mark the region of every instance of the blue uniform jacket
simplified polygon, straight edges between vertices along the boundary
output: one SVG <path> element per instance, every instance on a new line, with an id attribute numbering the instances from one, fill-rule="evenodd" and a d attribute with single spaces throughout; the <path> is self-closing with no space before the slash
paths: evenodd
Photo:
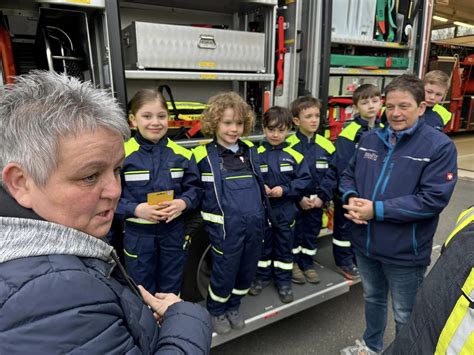
<path id="1" fill-rule="evenodd" d="M 423 120 L 419 120 L 415 127 L 400 135 L 397 143 L 393 146 L 389 140 L 389 128 L 377 129 L 369 132 L 362 137 L 355 154 L 341 178 L 340 190 L 344 204 L 353 195 L 374 201 L 375 217 L 365 225 L 351 224 L 352 237 L 352 246 L 358 251 L 376 259 L 393 264 L 412 266 L 429 264 L 433 237 L 437 226 L 439 214 L 448 203 L 457 180 L 457 158 L 456 149 L 449 137 L 427 125 Z"/>
<path id="2" fill-rule="evenodd" d="M 422 117 L 428 125 L 433 127 L 438 130 L 442 131 L 446 126 L 449 122 L 452 116 L 451 112 L 449 112 L 446 108 L 439 104 L 437 104 L 432 107 L 426 107 L 425 113 Z"/>
<path id="3" fill-rule="evenodd" d="M 296 203 L 301 199 L 302 192 L 306 189 L 307 185 L 311 182 L 311 176 L 307 165 L 302 154 L 290 147 L 288 142 L 284 142 L 278 146 L 273 146 L 264 140 L 258 149 L 260 160 L 260 168 L 266 185 L 272 188 L 276 186 L 281 186 L 283 190 L 283 196 L 278 199 L 270 199 L 271 202 L 278 202 L 275 200 L 291 200 Z"/>
<path id="4" fill-rule="evenodd" d="M 225 207 L 222 203 L 222 180 L 220 166 L 220 161 L 217 150 L 216 144 L 213 140 L 213 142 L 194 148 L 193 151 L 201 176 L 203 195 L 201 210 L 201 214 L 204 220 L 213 223 L 222 224 L 223 237 L 225 240 L 224 212 Z M 262 203 L 267 214 L 267 218 L 270 218 L 270 206 L 264 188 L 264 183 L 262 175 L 260 171 L 260 165 L 257 150 L 251 141 L 238 141 L 242 144 L 245 144 L 248 148 L 247 152 L 252 169 L 260 187 L 262 198 Z"/>
<path id="5" fill-rule="evenodd" d="M 358 115 L 357 114 L 351 122 L 342 130 L 335 143 L 335 149 L 336 147 L 335 155 L 333 162 L 336 168 L 337 176 L 340 177 L 354 154 L 361 137 L 365 133 L 370 130 L 368 122 Z M 383 126 L 377 121 L 376 122 L 374 128 L 378 128 Z"/>
<path id="6" fill-rule="evenodd" d="M 335 149 L 333 144 L 323 136 L 315 134 L 311 139 L 298 131 L 293 135 L 289 136 L 287 140 L 291 147 L 303 155 L 309 168 L 312 180 L 305 190 L 303 191 L 302 196 L 309 196 L 313 194 L 317 194 L 319 198 L 325 202 L 332 200 L 334 188 L 336 187 L 336 171 L 332 163 Z"/>
<path id="7" fill-rule="evenodd" d="M 137 131 L 137 135 L 125 143 L 125 152 L 126 156 L 121 173 L 122 183 L 122 195 L 116 213 L 122 219 L 133 217 L 137 205 L 147 201 L 147 193 L 160 191 L 173 190 L 175 199 L 183 199 L 186 203 L 188 209 L 195 209 L 199 204 L 201 193 L 198 169 L 191 151 L 177 144 L 165 136 L 156 144 L 144 139 Z"/>

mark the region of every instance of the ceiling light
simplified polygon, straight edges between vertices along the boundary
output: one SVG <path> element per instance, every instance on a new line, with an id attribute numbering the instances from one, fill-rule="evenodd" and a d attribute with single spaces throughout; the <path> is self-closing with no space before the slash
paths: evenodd
<path id="1" fill-rule="evenodd" d="M 432 19 L 442 22 L 448 22 L 448 19 L 447 19 L 443 17 L 437 16 L 436 15 L 432 17 L 434 18 Z"/>
<path id="2" fill-rule="evenodd" d="M 463 22 L 455 21 L 453 23 L 458 26 L 466 27 L 470 28 L 474 28 L 474 25 L 468 24 Z"/>

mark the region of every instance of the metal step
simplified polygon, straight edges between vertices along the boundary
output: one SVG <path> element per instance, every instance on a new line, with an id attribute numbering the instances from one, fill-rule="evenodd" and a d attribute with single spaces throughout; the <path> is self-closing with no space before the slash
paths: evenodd
<path id="1" fill-rule="evenodd" d="M 240 309 L 245 320 L 246 326 L 241 330 L 232 330 L 229 334 L 221 335 L 213 332 L 212 347 L 216 346 L 253 331 L 285 318 L 320 303 L 349 291 L 350 286 L 350 282 L 341 275 L 322 265 L 316 264 L 317 270 L 321 279 L 320 283 L 315 285 L 311 284 L 297 285 L 293 284 L 294 300 L 292 303 L 285 304 L 280 301 L 276 289 L 273 284 L 265 288 L 260 296 L 247 296 L 243 298 L 241 307 Z"/>

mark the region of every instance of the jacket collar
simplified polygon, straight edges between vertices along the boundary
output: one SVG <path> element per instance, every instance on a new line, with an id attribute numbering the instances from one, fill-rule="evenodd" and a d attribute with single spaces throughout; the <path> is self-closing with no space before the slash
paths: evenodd
<path id="1" fill-rule="evenodd" d="M 268 150 L 281 150 L 289 146 L 289 143 L 285 141 L 284 141 L 280 144 L 276 146 L 271 145 L 266 139 L 264 140 L 263 140 L 261 144 Z"/>
<path id="2" fill-rule="evenodd" d="M 314 133 L 311 138 L 308 137 L 304 134 L 298 129 L 297 128 L 295 135 L 299 138 L 301 142 L 308 143 L 316 140 L 316 134 L 318 133 Z"/>
<path id="3" fill-rule="evenodd" d="M 0 217 L 12 217 L 27 218 L 37 220 L 44 220 L 40 216 L 36 214 L 33 210 L 25 208 L 18 204 L 16 200 L 8 194 L 4 188 L 0 186 Z"/>
<path id="4" fill-rule="evenodd" d="M 137 130 L 134 138 L 140 146 L 145 147 L 163 146 L 167 146 L 166 145 L 168 141 L 168 138 L 166 134 L 162 137 L 158 143 L 154 143 L 150 141 L 143 137 L 139 131 Z"/>

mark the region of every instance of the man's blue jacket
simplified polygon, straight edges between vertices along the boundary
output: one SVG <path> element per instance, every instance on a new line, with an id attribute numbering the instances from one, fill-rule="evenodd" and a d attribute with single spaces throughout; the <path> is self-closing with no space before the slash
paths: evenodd
<path id="1" fill-rule="evenodd" d="M 374 218 L 365 225 L 352 224 L 352 245 L 357 251 L 380 261 L 394 264 L 412 266 L 429 264 L 433 237 L 437 226 L 439 214 L 448 203 L 457 180 L 457 158 L 456 149 L 450 138 L 419 120 L 416 126 L 399 135 L 397 143 L 390 143 L 390 131 L 388 127 L 369 132 L 362 137 L 355 154 L 341 178 L 340 186 L 343 202 L 347 203 L 349 197 L 356 196 L 374 201 Z"/>

